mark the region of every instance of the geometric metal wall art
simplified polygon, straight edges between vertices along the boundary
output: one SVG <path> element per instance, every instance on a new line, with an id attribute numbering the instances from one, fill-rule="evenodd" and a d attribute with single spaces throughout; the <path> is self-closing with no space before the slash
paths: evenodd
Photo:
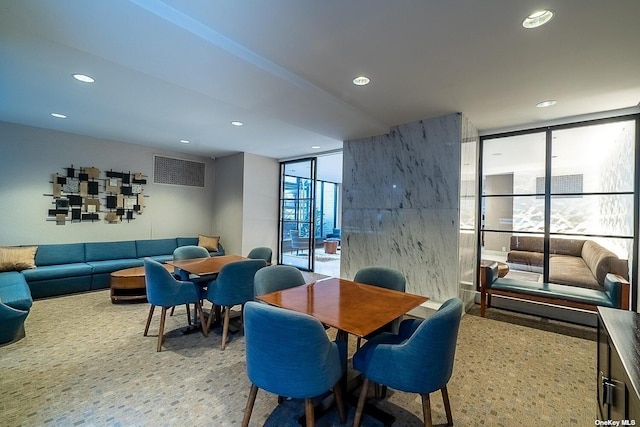
<path id="1" fill-rule="evenodd" d="M 114 224 L 135 219 L 136 215 L 142 214 L 144 207 L 144 186 L 147 182 L 146 177 L 140 173 L 123 172 L 110 170 L 101 178 L 101 171 L 94 167 L 75 168 L 72 166 L 64 169 L 64 173 L 54 173 L 52 177 L 52 194 L 45 195 L 53 197 L 52 207 L 48 212 L 48 220 L 54 221 L 59 225 L 65 225 L 67 221 L 72 223 L 85 222 L 95 222 L 103 219 L 108 223 Z"/>

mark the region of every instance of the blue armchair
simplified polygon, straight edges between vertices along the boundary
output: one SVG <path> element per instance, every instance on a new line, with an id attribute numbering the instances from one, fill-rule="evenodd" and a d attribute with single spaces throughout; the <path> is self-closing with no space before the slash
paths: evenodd
<path id="1" fill-rule="evenodd" d="M 271 265 L 272 259 L 272 249 L 268 247 L 256 247 L 251 250 L 247 256 L 247 258 L 252 259 L 264 259 L 267 265 Z"/>
<path id="2" fill-rule="evenodd" d="M 305 280 L 301 272 L 295 267 L 284 265 L 277 265 L 264 268 L 257 272 L 254 279 L 255 294 L 256 296 L 278 291 L 298 286 L 305 284 Z"/>
<path id="3" fill-rule="evenodd" d="M 355 275 L 354 280 L 356 282 L 398 291 L 405 292 L 406 286 L 406 280 L 402 273 L 396 270 L 385 267 L 371 266 L 360 269 Z M 390 332 L 397 333 L 400 323 L 401 317 L 386 325 L 365 337 L 368 340 L 379 333 L 386 332 Z M 360 348 L 361 339 L 358 336 L 357 344 L 357 348 Z"/>
<path id="4" fill-rule="evenodd" d="M 219 306 L 223 309 L 224 315 L 221 350 L 225 350 L 229 326 L 230 314 L 231 308 L 235 305 L 244 305 L 245 303 L 254 299 L 254 277 L 257 271 L 266 266 L 266 261 L 262 260 L 248 260 L 235 262 L 225 265 L 218 274 L 217 278 L 208 285 L 207 289 L 203 291 L 203 297 L 212 303 L 216 312 L 215 306 Z M 209 329 L 213 316 L 209 316 L 206 328 Z"/>
<path id="5" fill-rule="evenodd" d="M 398 334 L 383 333 L 373 338 L 354 354 L 353 367 L 364 375 L 364 380 L 360 394 L 354 420 L 354 427 L 359 425 L 368 387 L 370 381 L 402 391 L 421 394 L 425 426 L 432 426 L 429 394 L 441 389 L 448 425 L 453 425 L 450 404 L 446 386 L 452 374 L 456 344 L 462 309 L 462 301 L 458 298 L 453 298 L 446 301 L 437 312 L 427 319 L 413 319 L 402 322 Z"/>
<path id="6" fill-rule="evenodd" d="M 341 420 L 346 421 L 339 382 L 346 368 L 346 342 L 330 342 L 323 326 L 317 319 L 305 314 L 254 302 L 247 302 L 244 309 L 247 375 L 252 383 L 242 425 L 248 427 L 258 388 L 283 396 L 305 400 L 306 426 L 313 425 L 314 415 L 313 398 L 333 389 Z"/>
<path id="7" fill-rule="evenodd" d="M 164 328 L 167 308 L 174 306 L 193 303 L 196 307 L 197 313 L 199 311 L 203 334 L 207 337 L 207 332 L 204 328 L 205 322 L 200 301 L 200 294 L 198 286 L 191 282 L 178 281 L 159 263 L 149 258 L 145 258 L 144 261 L 147 299 L 151 305 L 143 336 L 147 336 L 151 320 L 156 306 L 162 307 L 162 311 L 158 336 L 157 351 L 160 353 L 164 336 Z"/>

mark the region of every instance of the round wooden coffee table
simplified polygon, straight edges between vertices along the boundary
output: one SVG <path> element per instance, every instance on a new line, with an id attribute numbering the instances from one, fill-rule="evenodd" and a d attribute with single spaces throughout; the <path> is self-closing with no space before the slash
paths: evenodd
<path id="1" fill-rule="evenodd" d="M 144 266 L 140 266 L 116 271 L 111 273 L 110 284 L 110 292 L 112 303 L 127 301 L 146 301 L 146 294 L 145 273 Z M 173 273 L 174 267 L 169 265 L 163 264 L 167 271 Z"/>

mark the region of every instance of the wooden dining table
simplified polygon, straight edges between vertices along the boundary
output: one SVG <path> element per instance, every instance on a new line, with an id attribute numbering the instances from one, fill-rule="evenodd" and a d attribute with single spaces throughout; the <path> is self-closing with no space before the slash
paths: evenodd
<path id="1" fill-rule="evenodd" d="M 256 298 L 272 305 L 308 314 L 318 319 L 324 324 L 335 328 L 340 331 L 360 337 L 364 337 L 373 332 L 428 300 L 426 297 L 355 282 L 339 278 L 326 278 L 304 285 L 259 296 Z"/>
<path id="2" fill-rule="evenodd" d="M 348 334 L 363 338 L 428 300 L 426 297 L 355 282 L 339 278 L 327 278 L 303 285 L 255 297 L 266 303 L 283 308 L 311 315 L 324 324 L 338 329 L 337 338 L 348 342 Z M 380 421 L 386 426 L 393 423 L 394 417 L 372 405 L 366 404 L 364 411 Z M 315 412 L 317 418 L 330 407 L 331 403 L 323 400 Z M 347 383 L 346 374 L 342 381 L 344 393 L 351 388 Z M 355 404 L 357 399 L 347 393 L 350 403 Z M 303 416 L 299 421 L 301 425 L 305 425 Z"/>
<path id="3" fill-rule="evenodd" d="M 182 280 L 188 280 L 189 274 L 194 274 L 199 276 L 216 275 L 226 265 L 234 262 L 246 260 L 247 258 L 237 255 L 223 255 L 206 258 L 202 258 L 168 261 L 165 263 L 172 266 L 176 269 L 175 273 L 180 275 Z"/>
<path id="4" fill-rule="evenodd" d="M 202 276 L 210 276 L 212 281 L 225 265 L 235 262 L 247 260 L 247 258 L 237 255 L 223 255 L 206 258 L 201 258 L 167 261 L 166 264 L 174 267 L 174 274 L 176 274 L 184 281 L 188 281 L 191 274 Z M 185 329 L 183 333 L 192 333 L 198 330 L 199 326 L 199 320 L 194 307 L 193 320 L 193 324 Z M 220 321 L 220 306 L 214 306 L 212 312 L 207 314 L 208 316 L 213 315 L 215 320 L 211 326 L 217 326 Z M 234 325 L 229 329 L 233 332 L 239 329 Z"/>

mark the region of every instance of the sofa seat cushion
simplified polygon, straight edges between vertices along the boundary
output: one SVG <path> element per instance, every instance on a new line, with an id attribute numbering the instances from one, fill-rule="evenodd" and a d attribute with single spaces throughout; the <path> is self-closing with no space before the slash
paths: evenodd
<path id="1" fill-rule="evenodd" d="M 71 277 L 84 276 L 92 274 L 92 267 L 85 263 L 73 263 L 69 264 L 40 266 L 34 269 L 23 270 L 22 273 L 27 281 L 30 282 L 62 278 Z"/>
<path id="2" fill-rule="evenodd" d="M 23 275 L 17 272 L 8 272 L 4 273 L 0 273 L 0 301 L 4 304 L 15 309 L 25 311 L 29 311 L 32 305 L 32 297 L 28 286 Z"/>
<path id="3" fill-rule="evenodd" d="M 44 266 L 66 264 L 81 263 L 85 261 L 85 243 L 74 243 L 72 244 L 55 244 L 39 245 L 35 257 L 35 264 L 38 266 Z"/>
<path id="4" fill-rule="evenodd" d="M 498 278 L 490 285 L 491 289 L 496 290 L 509 291 L 524 294 L 542 296 L 550 298 L 558 298 L 570 301 L 608 307 L 614 307 L 614 305 L 605 292 L 601 291 L 551 283 L 542 283 L 519 280 L 504 278 Z"/>
<path id="5" fill-rule="evenodd" d="M 173 255 L 155 255 L 157 256 L 153 256 L 147 257 L 161 263 L 164 263 L 168 261 L 172 261 L 173 259 Z"/>
<path id="6" fill-rule="evenodd" d="M 549 265 L 550 269 L 549 274 L 549 282 L 568 285 L 589 289 L 603 290 L 604 288 L 598 282 L 587 265 L 581 257 L 567 256 L 562 256 L 558 255 L 550 258 Z"/>
<path id="7" fill-rule="evenodd" d="M 102 261 L 106 260 L 137 259 L 136 245 L 135 241 L 118 241 L 116 242 L 109 242 L 87 243 L 85 244 L 86 262 Z"/>
<path id="8" fill-rule="evenodd" d="M 117 259 L 113 260 L 95 261 L 86 263 L 93 268 L 93 273 L 96 274 L 109 273 L 123 269 L 141 266 L 143 265 L 143 261 L 140 259 Z"/>
<path id="9" fill-rule="evenodd" d="M 170 239 L 141 240 L 136 241 L 137 258 L 152 257 L 162 255 L 171 255 L 178 246 L 175 237 Z"/>

